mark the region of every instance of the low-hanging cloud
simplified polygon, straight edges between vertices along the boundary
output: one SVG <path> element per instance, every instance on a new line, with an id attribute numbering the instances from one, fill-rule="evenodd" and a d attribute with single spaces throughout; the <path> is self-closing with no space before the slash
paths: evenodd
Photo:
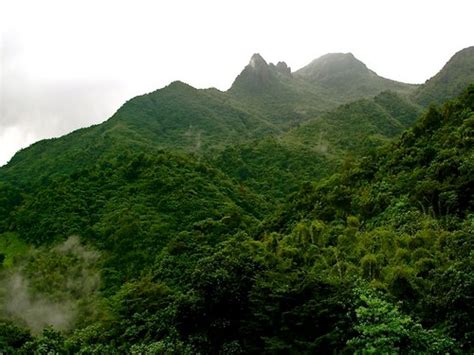
<path id="1" fill-rule="evenodd" d="M 38 333 L 44 328 L 48 326 L 52 326 L 56 329 L 61 330 L 65 330 L 69 329 L 75 316 L 75 307 L 72 301 L 67 300 L 63 300 L 59 302 L 54 302 L 40 295 L 35 295 L 30 292 L 29 282 L 25 276 L 20 272 L 16 272 L 8 277 L 4 282 L 8 291 L 6 295 L 6 301 L 4 306 L 4 310 L 7 315 L 20 320 L 31 329 L 34 333 Z"/>
<path id="2" fill-rule="evenodd" d="M 34 281 L 42 283 L 47 282 L 37 275 L 40 279 L 34 280 L 32 275 L 27 271 L 27 265 L 23 264 L 17 265 L 13 270 L 9 270 L 0 280 L 0 316 L 9 318 L 27 327 L 35 334 L 40 332 L 46 327 L 51 326 L 58 330 L 68 330 L 74 327 L 78 316 L 87 308 L 89 315 L 96 311 L 94 301 L 100 286 L 100 275 L 96 266 L 100 256 L 98 252 L 81 245 L 79 237 L 73 236 L 49 251 L 42 249 L 32 251 L 33 268 L 36 268 L 35 255 L 50 258 L 69 256 L 69 264 L 64 274 L 56 276 L 50 293 L 41 292 L 33 285 Z M 49 270 L 50 273 L 58 272 L 58 270 Z"/>

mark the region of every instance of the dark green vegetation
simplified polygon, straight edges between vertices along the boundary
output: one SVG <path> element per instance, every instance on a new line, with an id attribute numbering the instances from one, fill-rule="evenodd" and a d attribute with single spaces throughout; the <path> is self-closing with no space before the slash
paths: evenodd
<path id="1" fill-rule="evenodd" d="M 370 99 L 363 99 L 339 106 L 338 108 L 315 119 L 310 120 L 285 135 L 285 141 L 297 142 L 305 147 L 309 147 L 323 155 L 338 159 L 342 156 L 352 155 L 357 156 L 388 141 L 399 134 L 413 123 L 420 112 L 420 108 L 404 97 L 389 91 L 385 91 Z"/>
<path id="2" fill-rule="evenodd" d="M 430 88 L 429 83 L 417 88 L 378 77 L 351 55 L 327 55 L 292 75 L 285 63 L 268 64 L 256 54 L 228 91 L 198 90 L 178 81 L 159 91 L 129 100 L 109 121 L 56 139 L 40 142 L 18 153 L 7 166 L 0 169 L 0 353 L 192 354 L 291 353 L 471 353 L 474 349 L 472 324 L 474 284 L 473 264 L 474 220 L 474 85 L 464 89 L 459 97 L 438 106 L 423 107 L 411 98 Z M 456 75 L 446 78 L 448 87 L 460 86 L 474 59 L 471 54 L 456 64 Z M 454 92 L 440 90 L 438 100 L 448 99 Z"/>

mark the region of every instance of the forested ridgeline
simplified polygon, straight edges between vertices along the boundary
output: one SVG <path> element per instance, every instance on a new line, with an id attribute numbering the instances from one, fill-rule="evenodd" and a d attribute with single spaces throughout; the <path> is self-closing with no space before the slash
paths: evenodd
<path id="1" fill-rule="evenodd" d="M 467 353 L 473 351 L 472 317 L 473 267 L 474 85 L 457 98 L 439 107 L 430 107 L 394 142 L 372 151 L 365 157 L 345 160 L 334 174 L 306 184 L 277 209 L 254 188 L 249 188 L 208 162 L 163 152 L 148 155 L 144 153 L 96 162 L 94 166 L 41 183 L 32 192 L 23 192 L 7 179 L 1 184 L 1 201 L 3 280 L 10 285 L 1 295 L 5 310 L 0 328 L 0 346 L 5 353 L 279 353 L 346 352 L 351 353 Z M 47 318 L 56 328 L 47 328 L 44 311 L 56 317 Z M 28 307 L 28 313 L 18 312 L 19 307 Z"/>

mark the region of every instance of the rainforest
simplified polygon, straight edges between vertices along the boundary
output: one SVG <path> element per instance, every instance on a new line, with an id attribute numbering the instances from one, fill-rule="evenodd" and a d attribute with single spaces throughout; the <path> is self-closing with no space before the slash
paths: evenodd
<path id="1" fill-rule="evenodd" d="M 312 354 L 316 353 L 397 354 L 461 354 L 474 352 L 474 196 L 474 46 L 458 51 L 438 73 L 421 85 L 400 83 L 378 75 L 350 53 L 329 53 L 294 72 L 283 62 L 267 63 L 261 55 L 255 53 L 228 90 L 197 89 L 179 80 L 152 92 L 130 99 L 103 123 L 78 130 L 58 138 L 43 140 L 21 150 L 0 171 L 0 354 Z"/>

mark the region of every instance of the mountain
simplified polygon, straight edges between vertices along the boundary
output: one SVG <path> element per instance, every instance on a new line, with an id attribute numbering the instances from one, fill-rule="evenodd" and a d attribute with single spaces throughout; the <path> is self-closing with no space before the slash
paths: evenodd
<path id="1" fill-rule="evenodd" d="M 2 259 L 9 261 L 4 285 L 13 285 L 16 299 L 25 300 L 22 313 L 12 309 L 11 292 L 1 287 L 0 304 L 7 306 L 0 319 L 0 344 L 2 351 L 32 353 L 48 350 L 58 353 L 151 353 L 164 350 L 182 354 L 227 352 L 254 353 L 368 352 L 371 348 L 389 353 L 472 353 L 472 318 L 472 215 L 474 207 L 472 173 L 474 89 L 473 85 L 456 100 L 423 112 L 414 125 L 382 150 L 346 164 L 330 177 L 307 183 L 280 208 L 266 204 L 266 198 L 253 194 L 217 169 L 188 157 L 167 153 L 121 155 L 101 160 L 93 168 L 46 182 L 28 194 L 3 181 L 1 186 L 0 233 Z M 41 334 L 29 332 L 37 308 L 53 310 L 70 319 L 64 332 L 47 327 Z M 88 287 L 92 277 L 99 286 Z"/>
<path id="2" fill-rule="evenodd" d="M 0 173 L 9 175 L 13 179 L 23 180 L 25 176 L 32 176 L 38 179 L 60 174 L 72 173 L 78 167 L 93 165 L 96 159 L 118 149 L 132 151 L 138 148 L 150 150 L 163 149 L 179 150 L 186 153 L 207 154 L 212 151 L 221 150 L 230 145 L 253 139 L 258 139 L 269 134 L 281 134 L 291 128 L 334 109 L 341 103 L 345 103 L 349 100 L 333 93 L 321 85 L 294 75 L 285 63 L 269 64 L 259 55 L 255 54 L 227 92 L 212 89 L 200 90 L 178 81 L 156 91 L 133 98 L 127 102 L 108 120 L 102 124 L 77 131 L 63 137 L 38 142 L 16 154 L 8 165 Z"/>
<path id="3" fill-rule="evenodd" d="M 114 154 L 100 157 L 87 167 L 77 167 L 72 174 L 57 175 L 39 182 L 33 177 L 24 178 L 22 182 L 26 184 L 31 182 L 29 188 L 19 189 L 20 185 L 8 179 L 2 179 L 0 190 L 2 196 L 10 197 L 0 205 L 0 234 L 11 231 L 32 245 L 50 245 L 71 235 L 79 235 L 95 246 L 112 254 L 107 262 L 112 269 L 121 269 L 121 275 L 113 275 L 104 280 L 110 287 L 117 286 L 115 278 L 137 277 L 141 266 L 154 262 L 154 257 L 166 244 L 170 236 L 186 232 L 199 234 L 204 231 L 208 237 L 214 232 L 217 239 L 236 228 L 242 230 L 256 223 L 267 206 L 262 198 L 250 191 L 244 191 L 228 177 L 210 165 L 182 155 L 156 151 L 149 152 L 139 149 L 133 152 L 120 150 L 116 146 Z M 149 254 L 142 252 L 148 250 Z"/>
<path id="4" fill-rule="evenodd" d="M 351 53 L 330 53 L 314 60 L 309 64 L 294 73 L 295 77 L 304 79 L 305 81 L 319 86 L 336 98 L 340 100 L 354 100 L 366 97 L 374 96 L 383 91 L 390 90 L 402 93 L 411 93 L 417 86 L 394 81 L 379 76 L 358 59 Z"/>
<path id="5" fill-rule="evenodd" d="M 108 123 L 113 126 L 125 124 L 130 129 L 161 147 L 180 148 L 186 151 L 205 151 L 209 148 L 243 139 L 262 135 L 266 133 L 278 131 L 278 127 L 271 122 L 268 118 L 252 111 L 226 93 L 221 92 L 216 89 L 199 90 L 181 82 L 174 82 L 168 86 L 155 92 L 134 98 L 125 104 L 113 115 Z"/>
<path id="6" fill-rule="evenodd" d="M 413 99 L 418 103 L 426 107 L 431 103 L 439 104 L 447 100 L 457 96 L 470 84 L 474 81 L 474 47 L 470 46 L 456 53 L 437 74 L 428 80 L 414 92 Z"/>
<path id="7" fill-rule="evenodd" d="M 472 275 L 474 87 L 470 85 L 457 99 L 424 110 L 409 94 L 415 87 L 382 79 L 350 55 L 329 55 L 302 74 L 292 73 L 285 63 L 271 64 L 255 54 L 227 92 L 211 89 L 199 90 L 181 82 L 129 100 L 106 122 L 54 139 L 41 141 L 17 153 L 0 171 L 0 353 L 132 353 L 226 354 L 327 353 L 472 353 Z M 458 81 L 460 74 L 445 79 Z"/>
<path id="8" fill-rule="evenodd" d="M 285 62 L 280 62 L 276 65 L 267 63 L 260 54 L 256 53 L 251 58 L 248 64 L 238 76 L 235 80 L 230 90 L 232 92 L 245 92 L 254 94 L 258 94 L 273 89 L 272 86 L 284 85 L 285 82 L 292 78 L 291 70 Z"/>

